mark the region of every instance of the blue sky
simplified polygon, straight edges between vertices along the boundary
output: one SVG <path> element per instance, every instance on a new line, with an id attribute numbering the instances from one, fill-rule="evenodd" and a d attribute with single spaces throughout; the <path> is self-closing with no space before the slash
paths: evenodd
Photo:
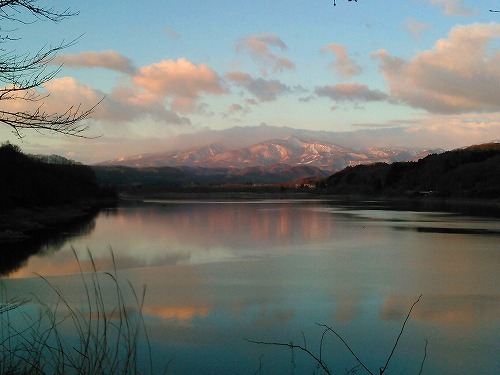
<path id="1" fill-rule="evenodd" d="M 190 1 L 71 1 L 63 3 L 80 14 L 60 23 L 38 22 L 18 29 L 23 39 L 17 44 L 26 51 L 78 38 L 78 42 L 63 51 L 54 62 L 64 66 L 58 76 L 42 89 L 48 94 L 46 109 L 61 110 L 77 103 L 87 108 L 105 96 L 104 101 L 95 112 L 88 135 L 101 135 L 95 139 L 78 139 L 51 134 L 26 133 L 20 141 L 6 127 L 0 128 L 0 139 L 17 143 L 27 152 L 60 154 L 85 162 L 95 162 L 120 156 L 162 150 L 173 147 L 172 141 L 178 133 L 203 133 L 203 129 L 223 129 L 235 126 L 255 126 L 261 124 L 316 130 L 343 131 L 384 128 L 404 128 L 405 139 L 397 139 L 400 145 L 450 148 L 500 139 L 500 16 L 488 10 L 500 8 L 499 0 L 360 0 L 356 2 L 323 0 L 307 1 Z"/>

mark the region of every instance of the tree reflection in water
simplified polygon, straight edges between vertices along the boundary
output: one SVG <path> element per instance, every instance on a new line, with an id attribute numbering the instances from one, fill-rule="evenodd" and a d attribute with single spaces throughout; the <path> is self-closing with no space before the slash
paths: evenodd
<path id="1" fill-rule="evenodd" d="M 0 254 L 0 276 L 7 276 L 21 268 L 25 265 L 30 257 L 34 255 L 43 256 L 48 255 L 60 250 L 68 241 L 74 238 L 87 235 L 93 231 L 95 227 L 95 221 L 98 211 L 96 211 L 84 216 L 75 218 L 60 224 L 36 233 L 24 240 L 2 243 Z"/>

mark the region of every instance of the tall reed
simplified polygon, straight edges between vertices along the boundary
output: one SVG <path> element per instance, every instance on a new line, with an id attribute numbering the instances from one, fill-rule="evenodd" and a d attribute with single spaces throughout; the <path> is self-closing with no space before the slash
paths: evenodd
<path id="1" fill-rule="evenodd" d="M 76 251 L 73 248 L 84 292 L 85 305 L 80 308 L 73 306 L 65 294 L 46 277 L 38 275 L 55 296 L 55 302 L 42 301 L 35 295 L 31 300 L 9 297 L 6 288 L 3 288 L 3 297 L 0 307 L 0 374 L 147 374 L 158 373 L 158 369 L 153 366 L 151 346 L 142 311 L 145 299 L 146 286 L 138 293 L 129 281 L 125 284 L 130 290 L 132 298 L 132 306 L 126 303 L 123 287 L 123 282 L 119 279 L 113 252 L 110 251 L 113 263 L 112 272 L 99 272 L 91 252 L 87 250 L 91 265 L 91 270 L 85 273 Z M 34 302 L 40 306 L 38 314 L 31 314 L 22 309 Z M 110 283 L 113 291 L 111 296 L 103 292 L 104 283 Z M 165 374 L 168 368 L 168 362 L 163 369 Z"/>

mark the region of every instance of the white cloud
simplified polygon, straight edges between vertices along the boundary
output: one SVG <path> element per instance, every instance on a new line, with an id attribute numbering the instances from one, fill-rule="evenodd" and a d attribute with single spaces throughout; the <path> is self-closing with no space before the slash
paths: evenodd
<path id="1" fill-rule="evenodd" d="M 423 108 L 430 112 L 440 113 L 489 112 L 497 112 L 500 107 L 500 51 L 489 49 L 489 44 L 495 39 L 500 38 L 500 25 L 494 23 L 486 24 L 476 24 L 464 26 L 458 26 L 452 29 L 447 39 L 442 39 L 437 41 L 433 50 L 425 51 L 419 54 L 409 61 L 389 55 L 388 51 L 382 50 L 372 55 L 380 61 L 380 68 L 388 83 L 392 98 L 406 103 L 417 108 Z"/>

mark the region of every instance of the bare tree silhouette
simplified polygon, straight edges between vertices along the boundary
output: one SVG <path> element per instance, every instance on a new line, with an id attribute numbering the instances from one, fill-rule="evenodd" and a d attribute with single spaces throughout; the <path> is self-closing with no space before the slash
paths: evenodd
<path id="1" fill-rule="evenodd" d="M 0 84 L 0 123 L 9 126 L 18 137 L 23 137 L 25 130 L 31 129 L 39 132 L 45 130 L 56 133 L 80 137 L 87 137 L 82 133 L 89 128 L 85 121 L 99 103 L 87 109 L 82 109 L 80 105 L 72 106 L 61 112 L 47 111 L 44 106 L 44 100 L 48 96 L 39 89 L 56 76 L 61 67 L 49 70 L 48 66 L 59 51 L 72 45 L 75 41 L 67 43 L 63 42 L 55 46 L 46 45 L 33 53 L 28 52 L 22 53 L 13 45 L 22 38 L 16 36 L 17 28 L 9 29 L 13 25 L 25 26 L 41 20 L 46 20 L 57 23 L 79 13 L 66 9 L 61 11 L 52 7 L 47 7 L 40 5 L 38 0 L 0 0 Z M 31 110 L 21 105 L 8 106 L 1 103 L 32 104 Z"/>

